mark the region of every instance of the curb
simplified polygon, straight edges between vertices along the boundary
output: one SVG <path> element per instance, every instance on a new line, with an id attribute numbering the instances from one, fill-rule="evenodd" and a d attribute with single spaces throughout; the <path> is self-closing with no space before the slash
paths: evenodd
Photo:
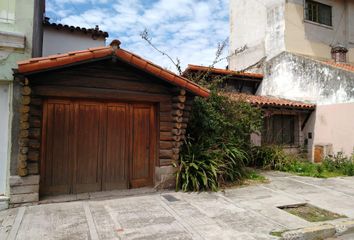
<path id="1" fill-rule="evenodd" d="M 330 238 L 332 237 L 339 236 L 354 232 L 354 220 L 348 220 L 338 223 L 328 223 L 321 225 L 310 227 L 284 232 L 281 237 L 282 240 L 314 240 Z"/>
<path id="2" fill-rule="evenodd" d="M 354 220 L 348 220 L 350 221 L 346 221 L 336 224 L 335 223 L 336 235 L 337 236 L 339 236 L 354 232 Z"/>

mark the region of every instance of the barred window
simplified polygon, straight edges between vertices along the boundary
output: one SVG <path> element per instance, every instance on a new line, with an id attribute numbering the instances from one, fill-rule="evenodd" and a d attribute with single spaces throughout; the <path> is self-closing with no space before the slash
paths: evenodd
<path id="1" fill-rule="evenodd" d="M 305 9 L 305 19 L 310 21 L 329 26 L 332 26 L 332 7 L 315 1 L 310 0 L 306 0 Z"/>
<path id="2" fill-rule="evenodd" d="M 269 117 L 266 117 L 264 123 L 264 127 L 262 135 L 262 144 L 290 145 L 298 145 L 299 131 L 297 123 L 297 116 L 293 115 L 273 115 Z"/>

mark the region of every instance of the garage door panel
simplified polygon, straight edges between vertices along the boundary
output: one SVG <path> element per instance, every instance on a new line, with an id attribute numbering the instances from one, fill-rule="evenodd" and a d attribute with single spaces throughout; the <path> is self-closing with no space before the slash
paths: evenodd
<path id="1" fill-rule="evenodd" d="M 129 154 L 128 156 L 129 146 L 128 140 L 129 138 L 128 134 L 129 132 L 129 109 L 127 104 L 109 104 L 107 107 L 107 116 L 106 139 L 106 145 L 104 169 L 103 174 L 104 183 L 103 184 L 104 190 L 109 190 L 113 189 L 126 188 L 128 187 L 128 178 L 127 174 L 128 166 L 128 162 Z"/>
<path id="2" fill-rule="evenodd" d="M 41 181 L 41 194 L 62 194 L 88 192 L 107 190 L 133 188 L 153 185 L 153 167 L 156 151 L 156 122 L 154 106 L 149 104 L 110 103 L 75 100 L 49 100 L 44 104 L 43 125 L 43 142 L 41 172 L 44 176 Z"/>
<path id="3" fill-rule="evenodd" d="M 49 102 L 44 109 L 44 116 L 47 128 L 46 126 L 43 133 L 46 140 L 44 145 L 45 151 L 44 160 L 45 164 L 44 173 L 44 191 L 50 194 L 62 194 L 69 193 L 72 181 L 71 166 L 70 142 L 71 122 L 71 113 L 72 105 L 68 102 Z"/>
<path id="4" fill-rule="evenodd" d="M 76 118 L 76 151 L 75 156 L 76 156 L 75 187 L 75 192 L 97 191 L 101 190 L 101 172 L 102 160 L 101 151 L 102 125 L 101 117 L 102 113 L 101 105 L 97 103 L 90 103 L 80 102 L 75 105 L 76 111 L 75 110 Z"/>
<path id="5" fill-rule="evenodd" d="M 147 186 L 152 184 L 152 160 L 151 154 L 153 146 L 151 144 L 153 141 L 152 137 L 151 128 L 153 117 L 152 119 L 153 110 L 151 105 L 133 105 L 132 114 L 132 148 L 131 171 L 131 187 L 138 187 Z"/>

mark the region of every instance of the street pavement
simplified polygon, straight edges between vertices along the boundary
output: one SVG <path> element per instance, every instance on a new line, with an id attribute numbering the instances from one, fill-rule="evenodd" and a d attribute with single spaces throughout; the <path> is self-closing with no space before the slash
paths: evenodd
<path id="1" fill-rule="evenodd" d="M 146 192 L 133 196 L 111 197 L 106 193 L 104 198 L 98 198 L 87 200 L 36 205 L 0 211 L 0 239 L 38 239 L 42 240 L 53 239 L 89 239 L 93 240 L 130 239 L 217 239 L 262 240 L 279 239 L 269 233 L 273 231 L 281 231 L 312 226 L 320 223 L 311 223 L 277 208 L 280 206 L 307 203 L 354 219 L 354 177 L 346 177 L 327 179 L 306 178 L 278 172 L 265 172 L 264 175 L 269 179 L 270 183 L 238 187 L 215 193 L 187 193 L 170 191 Z M 345 240 L 354 239 L 353 235 L 339 238 Z M 338 222 L 346 219 L 338 219 L 333 222 Z"/>

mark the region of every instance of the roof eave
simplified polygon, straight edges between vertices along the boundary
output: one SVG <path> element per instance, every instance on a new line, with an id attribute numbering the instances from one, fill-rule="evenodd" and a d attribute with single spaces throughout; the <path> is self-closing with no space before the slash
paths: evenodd
<path id="1" fill-rule="evenodd" d="M 164 69 L 159 66 L 141 58 L 134 54 L 119 48 L 115 49 L 111 47 L 99 47 L 97 48 L 92 48 L 87 50 L 72 52 L 71 53 L 55 55 L 41 58 L 36 58 L 25 61 L 18 62 L 18 69 L 14 73 L 17 75 L 21 75 L 26 76 L 38 73 L 51 71 L 90 62 L 103 60 L 115 57 L 137 68 L 155 76 L 172 84 L 183 88 L 195 95 L 203 97 L 210 97 L 210 91 L 187 79 L 174 73 Z"/>

